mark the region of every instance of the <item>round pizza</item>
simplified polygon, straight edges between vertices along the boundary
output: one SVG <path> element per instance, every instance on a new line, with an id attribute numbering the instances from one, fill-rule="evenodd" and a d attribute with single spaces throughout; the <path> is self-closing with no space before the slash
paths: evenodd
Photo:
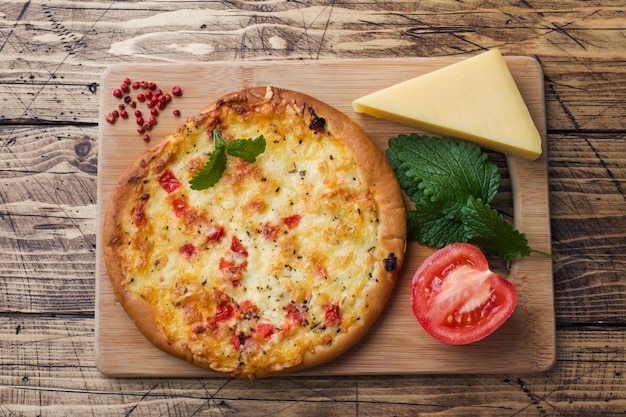
<path id="1" fill-rule="evenodd" d="M 103 224 L 102 244 L 107 273 L 120 303 L 145 337 L 160 349 L 204 368 L 239 377 L 256 378 L 318 366 L 345 352 L 363 336 L 381 313 L 392 291 L 404 257 L 406 242 L 406 214 L 402 195 L 394 173 L 380 149 L 360 127 L 335 108 L 302 93 L 267 86 L 247 89 L 221 97 L 129 164 L 112 193 Z"/>

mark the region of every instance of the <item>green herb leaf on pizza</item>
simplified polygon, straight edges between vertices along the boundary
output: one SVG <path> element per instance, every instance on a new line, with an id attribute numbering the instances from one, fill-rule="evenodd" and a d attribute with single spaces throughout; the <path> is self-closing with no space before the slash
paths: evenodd
<path id="1" fill-rule="evenodd" d="M 237 139 L 231 142 L 227 142 L 218 130 L 214 128 L 213 132 L 214 144 L 214 150 L 211 154 L 209 160 L 203 167 L 190 181 L 190 187 L 195 190 L 203 190 L 211 187 L 217 183 L 221 177 L 226 167 L 227 161 L 227 154 L 231 156 L 238 157 L 250 163 L 255 162 L 257 157 L 265 151 L 266 141 L 262 135 L 253 139 Z"/>

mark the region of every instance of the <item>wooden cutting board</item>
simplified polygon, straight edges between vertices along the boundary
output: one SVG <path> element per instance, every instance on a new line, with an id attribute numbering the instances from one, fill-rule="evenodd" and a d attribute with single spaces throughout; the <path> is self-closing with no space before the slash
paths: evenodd
<path id="1" fill-rule="evenodd" d="M 112 125 L 104 121 L 104 113 L 115 109 L 120 101 L 111 94 L 125 79 L 153 81 L 166 92 L 177 84 L 183 91 L 158 118 L 158 123 L 150 133 L 153 143 L 219 96 L 246 87 L 271 85 L 303 92 L 329 103 L 350 116 L 368 132 L 383 151 L 390 137 L 414 131 L 407 127 L 355 113 L 351 107 L 352 99 L 455 62 L 458 58 L 411 58 L 322 61 L 285 61 L 186 63 L 159 65 L 142 63 L 111 67 L 102 77 L 98 180 L 98 220 L 103 218 L 110 192 L 124 168 L 148 146 L 137 133 L 133 116 Z M 551 259 L 537 254 L 512 263 L 509 276 L 519 292 L 518 307 L 512 316 L 498 331 L 482 341 L 466 346 L 450 346 L 439 343 L 428 336 L 414 318 L 409 301 L 411 280 L 415 271 L 431 250 L 413 243 L 408 245 L 406 261 L 388 306 L 366 337 L 356 346 L 331 363 L 299 374 L 304 375 L 408 374 L 425 373 L 494 373 L 543 371 L 555 361 L 555 326 Z M 96 361 L 100 371 L 111 376 L 132 377 L 164 376 L 181 377 L 218 376 L 155 349 L 135 327 L 115 298 L 110 285 L 99 246 L 96 265 Z M 507 61 L 544 141 L 544 154 L 539 160 L 531 162 L 508 157 L 507 163 L 511 180 L 515 224 L 528 238 L 531 248 L 550 252 L 550 227 L 547 172 L 545 107 L 542 70 L 536 60 L 528 57 L 506 57 Z M 170 112 L 178 108 L 183 115 L 177 119 Z"/>

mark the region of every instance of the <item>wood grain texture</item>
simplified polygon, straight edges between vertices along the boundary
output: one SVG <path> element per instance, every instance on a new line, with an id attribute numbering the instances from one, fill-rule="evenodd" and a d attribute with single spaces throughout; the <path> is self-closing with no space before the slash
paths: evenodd
<path id="1" fill-rule="evenodd" d="M 427 336 L 416 322 L 409 303 L 411 280 L 415 270 L 432 250 L 409 243 L 405 263 L 388 306 L 373 328 L 359 345 L 329 364 L 303 373 L 311 375 L 391 374 L 485 372 L 487 362 L 491 372 L 521 372 L 542 371 L 552 365 L 555 356 L 552 270 L 551 259 L 537 254 L 513 262 L 507 274 L 518 290 L 518 307 L 513 315 L 497 333 L 478 343 L 467 346 L 445 346 Z M 363 127 L 382 150 L 386 149 L 388 139 L 398 134 L 412 132 L 410 128 L 356 113 L 351 108 L 352 100 L 385 87 L 457 62 L 454 58 L 433 59 L 355 60 L 327 61 L 190 64 L 154 66 L 148 69 L 136 65 L 112 66 L 104 75 L 101 84 L 111 91 L 125 78 L 153 81 L 165 91 L 175 85 L 182 87 L 184 97 L 175 99 L 171 104 L 189 118 L 206 105 L 225 94 L 247 87 L 268 85 L 297 90 L 315 97 L 341 110 Z M 207 372 L 163 353 L 152 347 L 130 321 L 114 295 L 98 251 L 96 270 L 96 343 L 98 367 L 110 376 L 206 376 Z M 536 250 L 550 253 L 550 224 L 546 157 L 531 162 L 509 157 L 508 162 L 514 206 L 514 222 L 526 234 L 530 245 Z M 125 168 L 148 147 L 137 134 L 134 120 L 119 119 L 114 124 L 102 123 L 99 152 L 98 195 L 98 218 L 103 219 L 110 193 Z M 525 57 L 506 57 L 507 62 L 546 144 L 546 132 L 541 68 L 535 60 Z M 180 120 L 171 116 L 156 124 L 159 133 L 175 130 Z M 121 99 L 105 95 L 102 101 L 101 114 L 114 110 Z M 428 361 L 413 360 L 427 355 Z M 211 84 L 217 78 L 220 84 Z"/>
<path id="2" fill-rule="evenodd" d="M 518 417 L 555 416 L 598 416 L 619 415 L 626 405 L 626 385 L 623 378 L 626 373 L 626 333 L 622 331 L 598 331 L 591 329 L 562 329 L 557 332 L 559 355 L 555 364 L 549 371 L 537 374 L 501 373 L 459 375 L 402 376 L 286 377 L 253 381 L 213 378 L 122 379 L 105 377 L 96 369 L 93 347 L 94 320 L 82 318 L 0 317 L 0 367 L 3 371 L 0 375 L 0 409 L 5 415 L 26 416 L 44 415 L 48 416 L 125 415 L 142 417 L 158 415 L 181 416 L 193 415 L 282 416 L 322 415 L 333 416 L 449 416 L 453 417 L 480 416 Z"/>
<path id="3" fill-rule="evenodd" d="M 29 127 L 16 126 L 0 128 L 0 246 L 2 252 L 0 259 L 0 312 L 93 312 L 95 244 L 96 184 L 97 154 L 96 129 L 83 129 L 75 127 L 46 127 L 34 129 Z"/>

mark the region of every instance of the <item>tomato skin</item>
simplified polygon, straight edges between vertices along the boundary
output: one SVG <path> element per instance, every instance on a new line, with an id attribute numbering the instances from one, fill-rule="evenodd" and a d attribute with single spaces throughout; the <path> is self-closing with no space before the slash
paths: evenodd
<path id="1" fill-rule="evenodd" d="M 438 250 L 426 259 L 417 270 L 413 278 L 411 293 L 411 303 L 414 314 L 421 325 L 433 338 L 447 344 L 456 345 L 468 344 L 483 339 L 502 325 L 512 315 L 517 303 L 517 293 L 515 287 L 506 279 L 490 270 L 486 257 L 476 246 L 466 243 L 456 243 Z"/>

